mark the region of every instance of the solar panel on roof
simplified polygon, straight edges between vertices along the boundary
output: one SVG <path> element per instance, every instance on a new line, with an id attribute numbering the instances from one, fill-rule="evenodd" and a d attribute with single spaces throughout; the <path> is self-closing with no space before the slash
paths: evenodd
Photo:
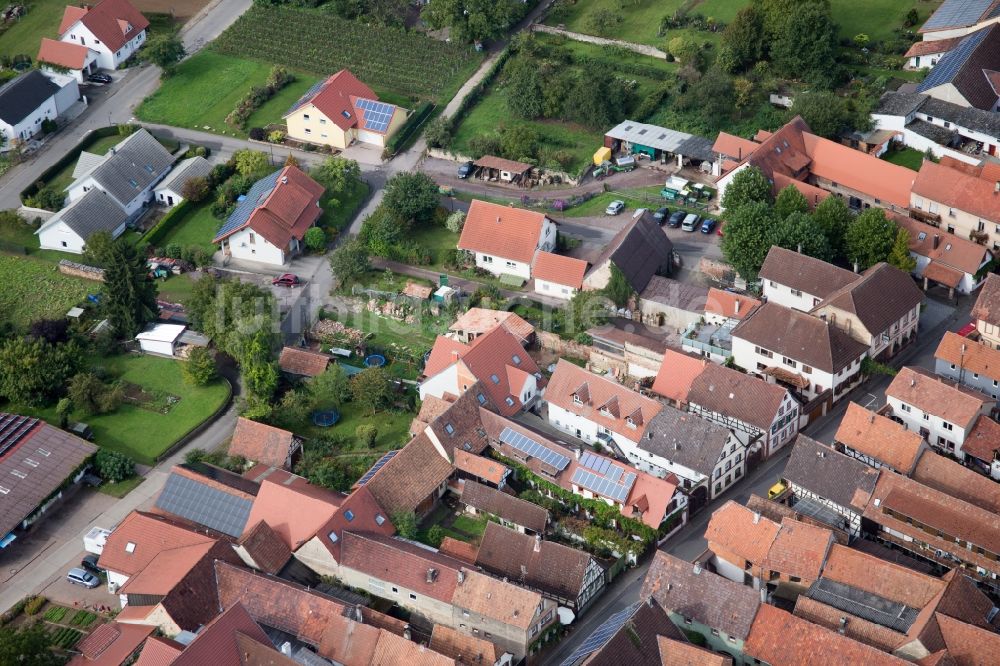
<path id="1" fill-rule="evenodd" d="M 233 212 L 217 233 L 216 237 L 222 236 L 243 226 L 247 222 L 261 200 L 274 189 L 281 171 L 278 170 L 254 183 L 244 199 L 240 200 Z"/>
<path id="2" fill-rule="evenodd" d="M 536 458 L 562 472 L 569 464 L 569 458 L 554 451 L 532 439 L 507 427 L 501 433 L 499 438 L 501 442 L 505 443 L 524 453 L 528 456 Z"/>
<path id="3" fill-rule="evenodd" d="M 976 24 L 992 3 L 992 0 L 947 0 L 932 15 L 925 23 L 922 28 L 923 30 L 934 29 L 939 29 L 947 27 L 962 27 Z"/>
<path id="4" fill-rule="evenodd" d="M 636 612 L 643 602 L 635 603 L 610 617 L 591 634 L 586 639 L 574 653 L 562 662 L 561 666 L 576 666 L 584 661 L 592 654 L 607 644 Z"/>
<path id="5" fill-rule="evenodd" d="M 170 475 L 156 502 L 156 506 L 162 510 L 230 536 L 237 537 L 242 536 L 253 502 L 245 497 L 239 497 L 181 475 L 175 473 Z"/>
<path id="6" fill-rule="evenodd" d="M 396 108 L 392 105 L 372 100 L 364 99 L 358 99 L 356 103 L 357 107 L 362 109 L 365 129 L 381 132 L 385 132 L 392 118 Z"/>
<path id="7" fill-rule="evenodd" d="M 599 475 L 580 467 L 575 470 L 571 482 L 604 497 L 610 498 L 616 501 L 624 503 L 634 483 L 636 475 L 630 472 L 624 475 L 621 483 Z"/>
<path id="8" fill-rule="evenodd" d="M 5 414 L 0 420 L 0 457 L 16 444 L 38 423 L 38 419 L 14 414 Z"/>
<path id="9" fill-rule="evenodd" d="M 952 81 L 962 68 L 968 62 L 969 58 L 987 35 L 989 29 L 983 29 L 970 35 L 961 41 L 958 46 L 941 58 L 937 64 L 917 88 L 917 92 L 922 92 Z"/>
<path id="10" fill-rule="evenodd" d="M 360 486 L 366 483 L 390 460 L 400 451 L 398 450 L 391 450 L 384 454 L 361 478 L 357 483 Z"/>

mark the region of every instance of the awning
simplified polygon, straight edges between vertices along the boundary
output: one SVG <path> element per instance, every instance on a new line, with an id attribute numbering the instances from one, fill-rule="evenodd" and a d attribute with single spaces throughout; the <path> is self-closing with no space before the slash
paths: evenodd
<path id="1" fill-rule="evenodd" d="M 803 390 L 809 386 L 810 381 L 798 374 L 779 367 L 768 367 L 761 372 L 773 377 L 777 380 L 796 387 Z"/>
<path id="2" fill-rule="evenodd" d="M 17 537 L 12 531 L 0 540 L 0 548 L 4 548 L 11 544 Z"/>

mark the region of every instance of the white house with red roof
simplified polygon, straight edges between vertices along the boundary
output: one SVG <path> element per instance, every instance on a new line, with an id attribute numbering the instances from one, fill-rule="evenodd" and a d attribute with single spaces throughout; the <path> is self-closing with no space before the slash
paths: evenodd
<path id="1" fill-rule="evenodd" d="M 102 0 L 92 7 L 78 7 L 70 5 L 66 7 L 59 27 L 60 41 L 85 47 L 96 53 L 96 64 L 102 69 L 115 70 L 145 43 L 149 21 L 127 0 Z"/>
<path id="2" fill-rule="evenodd" d="M 482 201 L 474 200 L 470 206 L 457 248 L 474 254 L 476 266 L 496 275 L 513 275 L 527 280 L 532 277 L 532 267 L 537 251 L 550 253 L 556 248 L 556 224 L 542 213 Z"/>
<path id="3" fill-rule="evenodd" d="M 532 407 L 543 385 L 539 369 L 514 335 L 499 323 L 489 332 L 480 336 L 468 345 L 443 336 L 438 336 L 424 369 L 425 380 L 418 386 L 421 400 L 430 395 L 441 399 L 446 395 L 459 396 L 479 380 L 485 394 L 481 403 L 488 397 L 503 415 L 509 416 Z"/>
<path id="4" fill-rule="evenodd" d="M 323 214 L 319 204 L 324 188 L 295 166 L 286 166 L 255 183 L 217 233 L 213 243 L 219 243 L 222 251 L 229 257 L 281 266 L 287 263 L 299 252 L 304 234 Z"/>
<path id="5" fill-rule="evenodd" d="M 75 78 L 78 83 L 83 83 L 86 76 L 98 70 L 98 52 L 91 48 L 76 43 L 42 38 L 40 48 L 35 60 L 44 71 L 60 73 L 64 72 Z"/>
<path id="6" fill-rule="evenodd" d="M 535 293 L 566 300 L 571 299 L 582 287 L 584 277 L 589 264 L 584 260 L 543 251 L 538 251 L 535 256 L 532 272 Z"/>
<path id="7" fill-rule="evenodd" d="M 345 149 L 356 141 L 384 147 L 387 141 L 405 122 L 408 112 L 400 107 L 380 101 L 374 91 L 355 77 L 350 71 L 344 69 L 311 87 L 289 110 L 284 116 L 287 127 L 287 136 L 295 140 Z"/>

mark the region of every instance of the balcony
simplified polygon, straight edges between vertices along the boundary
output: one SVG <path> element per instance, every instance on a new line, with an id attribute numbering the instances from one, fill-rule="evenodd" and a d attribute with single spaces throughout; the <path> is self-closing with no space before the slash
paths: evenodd
<path id="1" fill-rule="evenodd" d="M 697 322 L 688 326 L 682 334 L 682 348 L 689 351 L 706 352 L 712 355 L 726 358 L 732 355 L 732 340 L 730 327 Z"/>

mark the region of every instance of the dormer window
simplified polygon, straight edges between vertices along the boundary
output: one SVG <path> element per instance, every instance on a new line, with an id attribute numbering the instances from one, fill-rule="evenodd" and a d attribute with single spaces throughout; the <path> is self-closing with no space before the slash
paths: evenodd
<path id="1" fill-rule="evenodd" d="M 627 417 L 626 420 L 626 425 L 631 428 L 635 429 L 637 427 L 635 422 L 634 421 L 631 417 Z"/>
<path id="2" fill-rule="evenodd" d="M 612 418 L 613 416 L 610 411 L 606 408 L 601 408 L 600 410 L 600 414 L 606 417 Z"/>
<path id="3" fill-rule="evenodd" d="M 581 405 L 584 403 L 579 395 L 580 394 L 573 394 L 573 403 L 576 405 Z"/>

